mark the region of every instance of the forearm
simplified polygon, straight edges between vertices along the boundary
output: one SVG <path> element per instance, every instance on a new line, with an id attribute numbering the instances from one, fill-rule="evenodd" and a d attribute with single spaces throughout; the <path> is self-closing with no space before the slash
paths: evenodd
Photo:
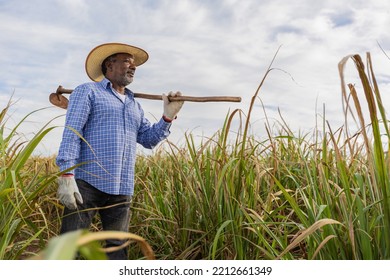
<path id="1" fill-rule="evenodd" d="M 154 148 L 156 145 L 168 137 L 170 133 L 169 129 L 170 129 L 171 125 L 172 124 L 165 121 L 161 118 L 158 122 L 152 125 L 144 125 L 143 129 L 139 131 L 137 139 L 137 143 L 141 144 L 144 147 L 150 149 Z"/>

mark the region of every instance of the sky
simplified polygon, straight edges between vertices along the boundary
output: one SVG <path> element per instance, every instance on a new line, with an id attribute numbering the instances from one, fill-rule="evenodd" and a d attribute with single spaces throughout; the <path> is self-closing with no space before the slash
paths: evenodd
<path id="1" fill-rule="evenodd" d="M 292 131 L 299 133 L 313 132 L 324 117 L 335 130 L 343 125 L 344 121 L 338 64 L 346 55 L 359 54 L 364 60 L 368 51 L 371 55 L 385 106 L 390 102 L 390 34 L 390 1 L 378 0 L 341 1 L 337 0 L 216 0 L 212 1 L 200 0 L 113 0 L 107 1 L 93 0 L 38 0 L 32 1 L 18 0 L 0 1 L 0 109 L 4 108 L 11 98 L 13 103 L 11 107 L 7 125 L 11 127 L 29 113 L 39 109 L 25 121 L 19 130 L 29 139 L 47 122 L 56 127 L 44 140 L 36 151 L 43 155 L 56 154 L 61 140 L 65 110 L 52 106 L 47 97 L 61 85 L 70 89 L 89 81 L 84 69 L 85 58 L 95 46 L 109 42 L 119 42 L 137 46 L 146 50 L 150 57 L 145 64 L 137 68 L 134 81 L 129 87 L 132 91 L 157 94 L 178 91 L 191 96 L 241 96 L 242 103 L 194 103 L 186 102 L 171 128 L 170 140 L 180 146 L 185 143 L 185 135 L 192 134 L 196 141 L 204 141 L 221 129 L 227 115 L 235 109 L 240 109 L 247 115 L 251 100 L 274 57 L 272 68 L 259 92 L 251 117 L 251 133 L 260 139 L 267 136 L 264 128 L 266 122 L 277 131 L 278 124 L 284 121 Z M 152 122 L 162 117 L 162 101 L 140 100 L 146 116 Z M 349 61 L 346 68 L 346 79 L 361 89 L 353 63 Z"/>

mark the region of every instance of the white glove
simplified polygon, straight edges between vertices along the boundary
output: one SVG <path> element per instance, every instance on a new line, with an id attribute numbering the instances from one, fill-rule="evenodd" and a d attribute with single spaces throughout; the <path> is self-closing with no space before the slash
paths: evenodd
<path id="1" fill-rule="evenodd" d="M 82 204 L 83 200 L 76 183 L 74 176 L 62 176 L 58 178 L 58 185 L 57 196 L 60 201 L 63 205 L 71 210 L 73 210 L 77 209 L 77 203 Z"/>
<path id="2" fill-rule="evenodd" d="M 164 108 L 163 115 L 167 118 L 171 120 L 175 119 L 177 117 L 176 116 L 182 107 L 184 103 L 184 101 L 174 101 L 170 102 L 168 98 L 169 97 L 174 97 L 183 95 L 180 93 L 182 92 L 175 92 L 177 93 L 169 92 L 168 95 L 162 94 Z"/>

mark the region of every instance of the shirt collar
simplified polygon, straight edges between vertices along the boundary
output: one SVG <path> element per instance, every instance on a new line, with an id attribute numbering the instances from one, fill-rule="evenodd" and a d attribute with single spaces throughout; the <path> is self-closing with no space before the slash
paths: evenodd
<path id="1" fill-rule="evenodd" d="M 110 89 L 111 85 L 110 79 L 109 81 L 107 78 L 103 78 L 103 80 L 99 82 L 103 87 L 103 88 L 108 89 Z M 134 98 L 134 94 L 130 89 L 126 88 L 125 89 L 126 95 L 129 97 Z"/>

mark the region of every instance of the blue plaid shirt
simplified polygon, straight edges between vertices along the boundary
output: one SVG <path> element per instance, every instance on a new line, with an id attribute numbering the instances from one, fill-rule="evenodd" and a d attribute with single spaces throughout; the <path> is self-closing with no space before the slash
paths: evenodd
<path id="1" fill-rule="evenodd" d="M 96 188 L 106 193 L 118 195 L 132 195 L 134 188 L 134 174 L 137 142 L 146 148 L 151 149 L 168 136 L 170 125 L 162 119 L 153 125 L 144 117 L 144 113 L 139 103 L 135 100 L 132 92 L 126 88 L 126 98 L 124 103 L 114 91 L 109 80 L 104 79 L 100 82 L 92 82 L 80 85 L 71 93 L 66 118 L 65 127 L 56 162 L 62 172 L 79 164 L 74 170 L 75 178 L 84 180 Z"/>

